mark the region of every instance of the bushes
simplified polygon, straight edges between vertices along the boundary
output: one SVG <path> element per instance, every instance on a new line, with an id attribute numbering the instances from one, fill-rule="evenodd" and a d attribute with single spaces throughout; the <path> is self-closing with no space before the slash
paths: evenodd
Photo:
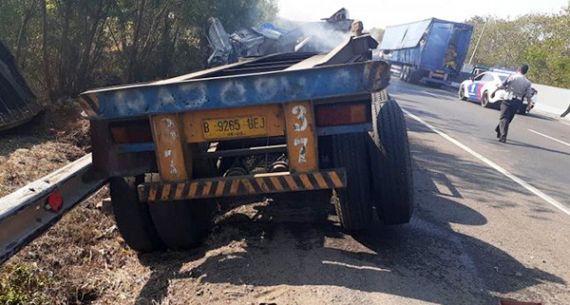
<path id="1" fill-rule="evenodd" d="M 474 17 L 466 22 L 475 25 L 469 56 L 473 51 L 475 42 L 479 37 L 486 22 L 485 30 L 474 58 L 474 63 L 482 64 L 490 66 L 508 67 L 515 68 L 526 62 L 530 65 L 529 78 L 532 82 L 564 88 L 570 88 L 570 6 L 557 14 L 529 14 L 513 20 L 507 20 L 490 17 Z"/>

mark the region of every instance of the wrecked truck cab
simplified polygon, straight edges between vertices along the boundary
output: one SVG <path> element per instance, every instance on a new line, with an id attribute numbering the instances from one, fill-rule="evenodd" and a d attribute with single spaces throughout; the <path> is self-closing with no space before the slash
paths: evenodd
<path id="1" fill-rule="evenodd" d="M 242 196 L 315 191 L 328 192 L 342 226 L 347 232 L 356 232 L 370 225 L 374 206 L 380 218 L 388 224 L 408 223 L 413 211 L 411 163 L 404 117 L 398 105 L 386 92 L 390 76 L 390 67 L 386 62 L 370 60 L 370 48 L 375 45 L 373 39 L 365 35 L 350 38 L 329 53 L 282 53 L 250 59 L 162 81 L 87 91 L 79 97 L 91 120 L 94 168 L 110 177 L 111 198 L 118 226 L 127 243 L 137 251 L 146 252 L 163 248 L 188 249 L 195 245 L 206 232 L 218 199 Z"/>

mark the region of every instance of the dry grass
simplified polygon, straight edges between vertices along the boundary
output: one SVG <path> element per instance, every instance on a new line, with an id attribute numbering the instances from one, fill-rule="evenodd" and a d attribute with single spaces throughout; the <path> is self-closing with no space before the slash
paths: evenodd
<path id="1" fill-rule="evenodd" d="M 91 304 L 102 295 L 118 296 L 125 287 L 120 285 L 115 273 L 130 262 L 137 262 L 136 254 L 127 247 L 119 236 L 109 207 L 98 204 L 109 194 L 105 187 L 91 198 L 63 217 L 63 219 L 42 236 L 20 251 L 18 255 L 9 260 L 6 264 L 0 267 L 0 296 L 0 301 L 12 294 L 16 304 Z M 23 277 L 32 279 L 28 285 L 26 281 L 14 279 L 14 274 L 22 273 L 21 269 L 25 271 Z"/>
<path id="2" fill-rule="evenodd" d="M 88 121 L 81 118 L 80 114 L 81 110 L 71 101 L 59 101 L 46 107 L 46 111 L 29 123 L 4 133 L 0 135 L 0 197 L 5 195 L 30 182 L 40 178 L 45 175 L 84 155 L 89 149 Z"/>
<path id="3" fill-rule="evenodd" d="M 107 194 L 105 187 L 94 196 L 63 217 L 61 221 L 41 237 L 26 247 L 16 256 L 0 267 L 0 304 L 90 304 L 105 290 L 112 289 L 117 285 L 106 280 L 112 272 L 123 265 L 126 257 L 135 256 L 123 243 L 119 236 L 112 216 L 107 207 L 98 205 Z M 30 123 L 0 135 L 0 197 L 5 195 L 83 156 L 89 149 L 88 122 L 80 117 L 81 110 L 72 101 L 62 100 L 47 106 L 45 112 Z"/>

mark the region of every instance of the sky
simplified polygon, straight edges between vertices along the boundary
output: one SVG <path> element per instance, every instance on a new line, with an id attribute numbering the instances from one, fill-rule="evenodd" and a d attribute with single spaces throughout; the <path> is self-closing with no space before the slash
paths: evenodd
<path id="1" fill-rule="evenodd" d="M 512 18 L 529 13 L 556 13 L 569 4 L 569 0 L 479 0 L 475 1 L 429 0 L 279 0 L 279 16 L 296 21 L 315 21 L 329 16 L 342 7 L 349 10 L 350 18 L 362 20 L 366 29 L 377 27 L 383 28 L 389 25 L 393 25 L 435 17 L 442 19 L 461 22 L 475 15 L 490 15 L 503 18 Z"/>

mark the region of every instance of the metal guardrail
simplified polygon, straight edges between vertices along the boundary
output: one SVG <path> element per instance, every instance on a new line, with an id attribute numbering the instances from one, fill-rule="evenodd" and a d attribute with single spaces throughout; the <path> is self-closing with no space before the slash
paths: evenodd
<path id="1" fill-rule="evenodd" d="M 0 264 L 15 254 L 23 247 L 32 241 L 52 226 L 66 213 L 96 191 L 106 182 L 105 178 L 95 177 L 90 170 L 92 163 L 91 153 L 72 163 L 42 178 L 35 181 L 0 199 Z"/>

